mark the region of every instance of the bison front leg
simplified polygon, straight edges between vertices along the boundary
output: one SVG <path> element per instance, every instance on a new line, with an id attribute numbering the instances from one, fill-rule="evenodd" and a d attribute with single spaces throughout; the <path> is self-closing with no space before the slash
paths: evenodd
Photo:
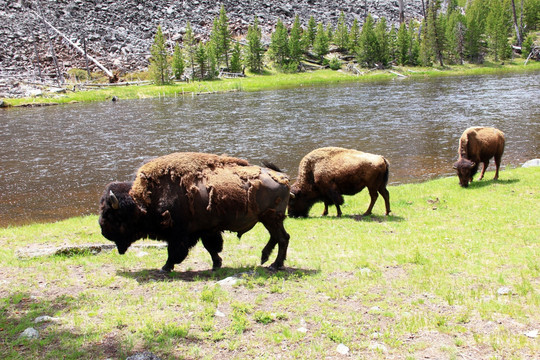
<path id="1" fill-rule="evenodd" d="M 187 257 L 189 250 L 182 242 L 169 242 L 167 250 L 168 250 L 168 258 L 165 264 L 160 271 L 165 272 L 171 272 L 174 268 L 175 264 L 179 264 Z"/>
<path id="2" fill-rule="evenodd" d="M 480 175 L 478 179 L 478 180 L 482 180 L 485 172 L 487 168 L 489 165 L 489 161 L 487 162 L 483 162 L 483 167 Z"/>
<path id="3" fill-rule="evenodd" d="M 216 270 L 222 267 L 222 258 L 218 255 L 223 249 L 223 239 L 221 233 L 213 233 L 211 234 L 203 235 L 201 238 L 203 244 L 206 249 L 210 254 L 213 262 L 212 270 Z"/>

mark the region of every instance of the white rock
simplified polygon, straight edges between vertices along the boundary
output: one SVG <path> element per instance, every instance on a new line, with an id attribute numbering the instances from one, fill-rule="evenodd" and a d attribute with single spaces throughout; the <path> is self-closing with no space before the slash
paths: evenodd
<path id="1" fill-rule="evenodd" d="M 539 333 L 539 330 L 537 329 L 535 329 L 524 333 L 525 335 L 526 336 L 530 338 L 537 338 Z"/>
<path id="2" fill-rule="evenodd" d="M 217 282 L 219 285 L 224 286 L 232 286 L 236 284 L 240 281 L 240 279 L 234 276 L 230 276 Z"/>
<path id="3" fill-rule="evenodd" d="M 308 329 L 304 327 L 301 327 L 296 330 L 302 333 L 307 333 Z"/>
<path id="4" fill-rule="evenodd" d="M 360 270 L 360 274 L 364 275 L 368 275 L 372 273 L 372 270 L 368 268 L 361 268 Z"/>
<path id="5" fill-rule="evenodd" d="M 498 295 L 507 295 L 511 293 L 511 289 L 508 287 L 502 287 L 497 290 Z"/>
<path id="6" fill-rule="evenodd" d="M 51 322 L 56 322 L 60 320 L 59 318 L 47 316 L 38 316 L 34 321 L 34 323 Z"/>
<path id="7" fill-rule="evenodd" d="M 143 257 L 148 255 L 148 253 L 144 251 L 139 251 L 138 253 L 137 251 L 136 257 L 142 258 Z"/>
<path id="8" fill-rule="evenodd" d="M 385 345 L 378 343 L 373 343 L 369 345 L 369 348 L 373 350 L 379 350 L 385 353 L 388 351 L 387 347 Z"/>
<path id="9" fill-rule="evenodd" d="M 217 317 L 225 317 L 225 314 L 219 310 L 217 309 L 216 308 L 215 315 Z"/>
<path id="10" fill-rule="evenodd" d="M 20 338 L 35 339 L 39 337 L 39 333 L 36 329 L 32 328 L 28 328 L 18 337 Z"/>
<path id="11" fill-rule="evenodd" d="M 337 347 L 337 352 L 343 355 L 345 355 L 349 353 L 349 348 L 343 344 L 341 342 Z"/>
<path id="12" fill-rule="evenodd" d="M 533 167 L 540 166 L 540 159 L 531 159 L 523 164 L 522 167 Z"/>

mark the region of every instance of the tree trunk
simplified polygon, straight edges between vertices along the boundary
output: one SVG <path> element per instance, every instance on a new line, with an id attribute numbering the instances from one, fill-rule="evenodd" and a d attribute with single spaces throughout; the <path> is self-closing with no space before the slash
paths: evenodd
<path id="1" fill-rule="evenodd" d="M 513 15 L 514 25 L 516 33 L 517 43 L 517 45 L 521 47 L 522 43 L 522 38 L 520 30 L 517 19 L 516 11 L 515 6 L 515 1 L 513 0 L 511 0 Z"/>
<path id="2" fill-rule="evenodd" d="M 404 1 L 402 0 L 398 0 L 399 6 L 399 21 L 401 25 L 404 21 Z"/>

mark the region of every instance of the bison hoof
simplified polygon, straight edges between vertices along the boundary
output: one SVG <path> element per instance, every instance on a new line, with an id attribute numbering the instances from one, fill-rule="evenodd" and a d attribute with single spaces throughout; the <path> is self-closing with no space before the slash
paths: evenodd
<path id="1" fill-rule="evenodd" d="M 263 253 L 261 257 L 261 265 L 267 262 L 269 258 L 269 255 Z"/>
<path id="2" fill-rule="evenodd" d="M 173 270 L 174 267 L 170 267 L 166 265 L 162 267 L 159 271 L 159 272 L 164 274 L 169 273 Z"/>
<path id="3" fill-rule="evenodd" d="M 275 272 L 276 271 L 282 270 L 285 267 L 282 265 L 278 265 L 275 263 L 271 264 L 268 268 L 270 270 Z"/>

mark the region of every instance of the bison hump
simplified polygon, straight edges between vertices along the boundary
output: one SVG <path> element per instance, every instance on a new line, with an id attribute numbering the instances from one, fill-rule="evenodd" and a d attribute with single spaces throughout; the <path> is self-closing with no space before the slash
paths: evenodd
<path id="1" fill-rule="evenodd" d="M 223 156 L 211 154 L 187 152 L 174 153 L 156 158 L 149 161 L 139 168 L 130 193 L 133 198 L 138 202 L 143 205 L 149 206 L 152 201 L 152 192 L 163 186 L 165 182 L 183 185 L 185 189 L 190 189 L 195 183 L 203 179 L 208 172 L 215 171 L 229 167 L 248 167 L 249 163 L 245 160 L 227 156 Z"/>

